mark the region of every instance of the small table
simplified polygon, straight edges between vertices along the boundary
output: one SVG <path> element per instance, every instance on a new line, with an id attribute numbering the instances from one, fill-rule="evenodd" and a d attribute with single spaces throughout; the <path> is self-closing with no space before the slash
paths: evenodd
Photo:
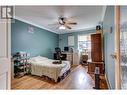
<path id="1" fill-rule="evenodd" d="M 93 62 L 90 60 L 88 60 L 88 73 L 91 74 L 95 74 L 95 67 L 99 67 L 100 71 L 100 74 L 104 75 L 105 71 L 104 73 L 105 69 L 104 71 L 104 62 Z"/>

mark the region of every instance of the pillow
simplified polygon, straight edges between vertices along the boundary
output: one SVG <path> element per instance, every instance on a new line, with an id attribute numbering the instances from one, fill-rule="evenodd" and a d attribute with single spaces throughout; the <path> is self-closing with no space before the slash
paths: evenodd
<path id="1" fill-rule="evenodd" d="M 43 61 L 48 59 L 48 58 L 40 56 L 36 56 L 38 57 L 34 57 L 29 60 L 36 62 L 39 61 Z"/>
<path id="2" fill-rule="evenodd" d="M 48 58 L 40 56 L 37 56 L 37 59 L 40 60 L 47 60 Z"/>

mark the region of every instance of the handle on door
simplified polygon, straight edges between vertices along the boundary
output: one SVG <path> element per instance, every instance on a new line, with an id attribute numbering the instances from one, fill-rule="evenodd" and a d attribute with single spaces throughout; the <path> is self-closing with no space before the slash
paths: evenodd
<path id="1" fill-rule="evenodd" d="M 117 57 L 116 54 L 111 54 L 110 56 L 114 59 L 118 58 Z"/>

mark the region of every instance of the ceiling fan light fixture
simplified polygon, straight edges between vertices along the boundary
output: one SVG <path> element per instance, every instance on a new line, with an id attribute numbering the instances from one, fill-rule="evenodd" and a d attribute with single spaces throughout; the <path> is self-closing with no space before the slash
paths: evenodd
<path id="1" fill-rule="evenodd" d="M 58 28 L 61 30 L 62 30 L 66 29 L 64 25 L 62 25 Z"/>

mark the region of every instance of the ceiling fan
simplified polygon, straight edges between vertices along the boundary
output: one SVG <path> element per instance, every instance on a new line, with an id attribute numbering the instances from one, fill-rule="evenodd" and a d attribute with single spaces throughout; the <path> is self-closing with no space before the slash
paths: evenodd
<path id="1" fill-rule="evenodd" d="M 63 29 L 72 29 L 71 25 L 77 25 L 77 22 L 71 21 L 68 17 L 68 19 L 64 17 L 59 17 L 58 20 L 59 21 L 55 24 L 51 24 L 53 25 L 57 25 L 59 26 L 55 29 L 65 30 Z"/>

